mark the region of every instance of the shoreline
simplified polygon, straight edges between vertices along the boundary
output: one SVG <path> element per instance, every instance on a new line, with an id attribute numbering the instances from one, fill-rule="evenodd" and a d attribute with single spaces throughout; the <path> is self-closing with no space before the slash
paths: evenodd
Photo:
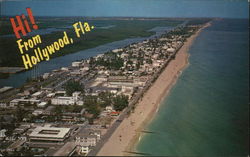
<path id="1" fill-rule="evenodd" d="M 170 91 L 177 81 L 182 72 L 189 64 L 188 59 L 190 55 L 188 52 L 193 42 L 202 30 L 207 27 L 210 26 L 210 22 L 202 26 L 197 32 L 187 39 L 187 40 L 177 53 L 175 59 L 171 61 L 167 67 L 163 71 L 151 87 L 147 90 L 142 98 L 142 100 L 138 102 L 134 111 L 128 118 L 124 119 L 120 126 L 119 126 L 97 154 L 97 156 L 108 156 L 112 155 L 121 156 L 126 155 L 126 156 L 135 154 L 128 152 L 136 152 L 136 147 L 142 134 L 142 130 L 152 122 L 164 98 L 168 95 Z M 162 84 L 166 84 L 163 88 Z"/>

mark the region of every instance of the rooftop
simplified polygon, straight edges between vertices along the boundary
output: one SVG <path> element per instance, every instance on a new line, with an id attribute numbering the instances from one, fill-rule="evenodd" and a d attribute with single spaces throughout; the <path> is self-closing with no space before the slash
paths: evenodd
<path id="1" fill-rule="evenodd" d="M 31 134 L 30 133 L 30 137 L 35 137 L 50 138 L 64 138 L 66 134 L 70 131 L 70 128 L 63 128 L 51 127 L 45 126 L 43 127 L 39 127 L 35 128 Z"/>
<path id="2" fill-rule="evenodd" d="M 0 88 L 0 93 L 2 93 L 8 90 L 14 88 L 12 87 L 4 86 L 6 87 Z"/>

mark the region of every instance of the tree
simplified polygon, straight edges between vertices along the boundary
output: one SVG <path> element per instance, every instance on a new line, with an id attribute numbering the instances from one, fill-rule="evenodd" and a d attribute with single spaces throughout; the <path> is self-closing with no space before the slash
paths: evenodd
<path id="1" fill-rule="evenodd" d="M 89 113 L 94 115 L 93 118 L 99 117 L 97 116 L 99 115 L 101 111 L 98 107 L 97 105 L 90 105 L 87 110 Z"/>
<path id="2" fill-rule="evenodd" d="M 99 94 L 100 102 L 101 103 L 99 103 L 101 107 L 105 107 L 111 105 L 112 102 L 113 94 L 109 92 L 102 92 Z"/>
<path id="3" fill-rule="evenodd" d="M 93 119 L 94 118 L 95 118 L 99 115 L 101 111 L 98 105 L 97 101 L 97 97 L 93 96 L 86 96 L 84 100 L 84 107 L 86 108 L 87 112 L 94 115 Z"/>
<path id="4" fill-rule="evenodd" d="M 56 106 L 54 110 L 55 116 L 58 117 L 62 115 L 63 111 L 62 112 L 63 106 L 59 105 L 61 106 Z"/>
<path id="5" fill-rule="evenodd" d="M 84 87 L 80 82 L 76 81 L 70 81 L 68 82 L 67 82 L 64 88 L 66 90 L 66 94 L 69 96 L 71 96 L 73 92 L 78 91 L 84 92 L 82 91 L 84 91 Z"/>
<path id="6" fill-rule="evenodd" d="M 114 105 L 114 109 L 118 111 L 121 111 L 128 106 L 128 97 L 124 95 L 120 95 L 116 96 L 113 100 Z"/>
<path id="7" fill-rule="evenodd" d="M 27 112 L 21 107 L 18 105 L 15 113 L 16 119 L 18 122 L 21 122 L 22 120 L 25 116 Z"/>
<path id="8" fill-rule="evenodd" d="M 147 59 L 146 61 L 148 64 L 152 64 L 152 60 L 151 59 Z"/>

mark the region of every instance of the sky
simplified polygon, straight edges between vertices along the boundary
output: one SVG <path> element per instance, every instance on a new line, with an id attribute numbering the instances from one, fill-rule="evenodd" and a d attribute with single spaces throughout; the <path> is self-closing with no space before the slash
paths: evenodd
<path id="1" fill-rule="evenodd" d="M 34 16 L 77 16 L 100 17 L 211 17 L 234 18 L 249 18 L 248 8 L 250 3 L 246 0 L 0 0 L 1 6 L 1 15 L 5 15 L 12 16 L 21 14 L 26 12 L 25 8 L 31 7 Z"/>

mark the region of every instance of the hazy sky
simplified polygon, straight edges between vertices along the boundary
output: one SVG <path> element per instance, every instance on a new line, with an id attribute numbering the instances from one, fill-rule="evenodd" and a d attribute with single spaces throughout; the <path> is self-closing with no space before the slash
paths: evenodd
<path id="1" fill-rule="evenodd" d="M 248 18 L 248 6 L 249 4 L 247 0 L 6 0 L 1 1 L 1 15 L 15 15 L 25 13 L 25 8 L 30 6 L 33 12 L 34 16 L 93 16 L 97 17 L 99 16 L 112 17 L 116 16 L 143 17 L 217 17 L 240 18 Z"/>

